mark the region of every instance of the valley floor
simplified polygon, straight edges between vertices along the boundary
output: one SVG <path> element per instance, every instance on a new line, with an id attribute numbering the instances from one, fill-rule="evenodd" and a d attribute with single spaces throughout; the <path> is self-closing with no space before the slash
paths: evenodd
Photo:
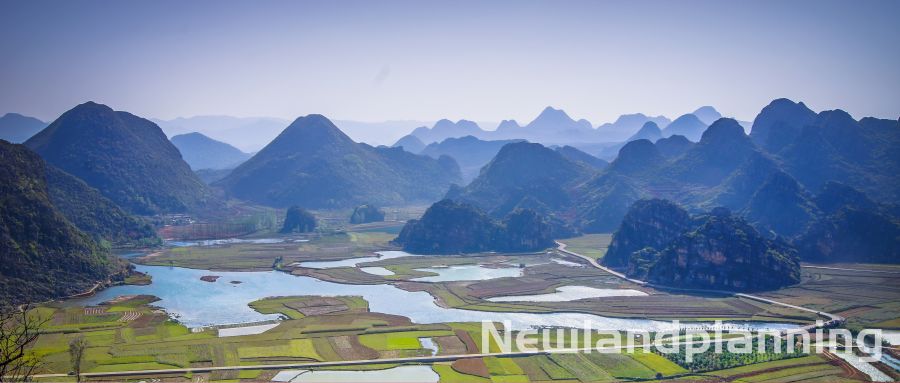
<path id="1" fill-rule="evenodd" d="M 169 373 L 86 377 L 90 380 L 144 380 L 151 378 L 173 381 L 267 381 L 291 374 L 282 371 L 301 370 L 289 378 L 304 382 L 301 365 L 320 362 L 384 359 L 359 366 L 319 366 L 314 370 L 383 370 L 395 379 L 413 378 L 417 381 L 468 382 L 596 382 L 629 380 L 773 382 L 866 380 L 866 376 L 832 355 L 791 355 L 787 360 L 766 353 L 744 358 L 729 357 L 699 368 L 658 353 L 561 353 L 508 356 L 479 354 L 497 352 L 499 348 L 481 349 L 481 323 L 465 322 L 414 323 L 409 317 L 371 311 L 372 303 L 360 296 L 317 296 L 315 291 L 307 291 L 287 297 L 259 297 L 248 306 L 256 313 L 282 318 L 237 329 L 219 325 L 191 328 L 171 318 L 154 296 L 135 295 L 100 304 L 87 305 L 72 301 L 43 305 L 35 313 L 52 319 L 32 351 L 44 362 L 43 373 L 64 374 L 70 370 L 67 346 L 70 339 L 83 335 L 88 342 L 84 370 L 90 373 L 177 369 Z M 613 318 L 749 321 L 791 324 L 810 323 L 816 315 L 743 298 L 673 294 L 634 284 L 587 265 L 584 261 L 553 249 L 535 254 L 479 254 L 467 256 L 419 256 L 367 258 L 357 264 L 347 259 L 371 257 L 375 251 L 396 251 L 388 242 L 395 236 L 396 224 L 352 226 L 345 231 L 306 236 L 258 236 L 254 239 L 172 247 L 131 259 L 138 264 L 199 269 L 195 274 L 215 276 L 217 272 L 278 270 L 300 276 L 347 285 L 380 286 L 389 284 L 408 292 L 428 292 L 441 307 L 501 313 L 584 313 Z M 761 295 L 777 300 L 847 316 L 850 328 L 873 327 L 900 330 L 900 286 L 895 274 L 900 268 L 878 265 L 807 265 L 801 284 Z M 629 291 L 630 296 L 611 296 L 567 301 L 495 302 L 490 298 L 553 294 L 568 286 L 579 286 L 587 291 Z M 569 250 L 596 258 L 602 257 L 610 236 L 593 235 L 565 240 Z M 236 290 L 246 287 L 231 277 L 203 283 Z M 216 366 L 247 366 L 240 370 L 188 371 Z M 46 381 L 74 380 L 63 375 L 41 377 Z M 423 370 L 394 370 L 407 365 L 430 366 Z M 562 341 L 569 347 L 582 346 L 568 337 Z M 271 369 L 259 365 L 296 365 Z M 895 372 L 885 371 L 894 379 L 900 378 Z"/>

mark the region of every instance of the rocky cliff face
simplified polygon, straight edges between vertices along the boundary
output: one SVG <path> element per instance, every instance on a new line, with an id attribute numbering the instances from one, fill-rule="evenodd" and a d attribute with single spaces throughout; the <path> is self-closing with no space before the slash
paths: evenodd
<path id="1" fill-rule="evenodd" d="M 684 288 L 742 291 L 771 290 L 800 282 L 800 268 L 795 252 L 786 245 L 767 240 L 741 218 L 733 215 L 725 209 L 715 209 L 697 229 L 683 234 L 668 244 L 659 254 L 658 258 L 648 270 L 647 279 L 653 283 Z"/>
<path id="2" fill-rule="evenodd" d="M 890 217 L 886 212 L 875 210 L 861 210 L 850 207 L 845 207 L 818 220 L 795 241 L 802 260 L 814 262 L 847 262 L 900 263 L 900 224 L 896 218 Z"/>
<path id="3" fill-rule="evenodd" d="M 624 268 L 629 276 L 662 285 L 684 288 L 742 291 L 769 290 L 799 282 L 800 270 L 795 251 L 784 243 L 767 239 L 745 221 L 724 208 L 717 208 L 708 214 L 692 217 L 684 210 L 670 201 L 655 199 L 637 201 L 628 212 L 619 230 L 614 234 L 612 243 L 603 261 L 607 265 Z"/>
<path id="4" fill-rule="evenodd" d="M 603 259 L 605 265 L 613 267 L 622 267 L 626 266 L 632 253 L 647 247 L 660 249 L 689 228 L 691 222 L 689 214 L 682 208 L 671 201 L 659 199 L 638 200 L 632 205 L 615 234 L 608 250 Z"/>

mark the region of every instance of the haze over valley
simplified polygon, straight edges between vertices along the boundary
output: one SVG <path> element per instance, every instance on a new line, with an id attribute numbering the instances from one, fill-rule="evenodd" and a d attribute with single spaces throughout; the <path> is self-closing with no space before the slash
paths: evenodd
<path id="1" fill-rule="evenodd" d="M 11 2 L 0 3 L 0 46 L 7 56 L 0 70 L 0 382 L 40 381 L 255 382 L 887 382 L 900 380 L 900 111 L 897 2 L 660 2 L 560 1 L 419 3 L 399 2 L 80 2 Z"/>

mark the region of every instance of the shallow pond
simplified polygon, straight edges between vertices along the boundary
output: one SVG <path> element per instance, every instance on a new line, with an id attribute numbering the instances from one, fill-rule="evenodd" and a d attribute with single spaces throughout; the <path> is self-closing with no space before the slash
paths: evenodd
<path id="1" fill-rule="evenodd" d="M 222 328 L 218 330 L 218 337 L 225 337 L 260 334 L 278 326 L 280 323 L 271 323 L 269 324 L 265 324 L 252 326 L 248 326 L 227 328 Z"/>
<path id="2" fill-rule="evenodd" d="M 433 340 L 432 338 L 428 337 L 419 337 L 418 340 L 422 348 L 427 349 L 431 351 L 431 356 L 433 356 L 437 354 L 439 350 L 437 345 Z"/>
<path id="3" fill-rule="evenodd" d="M 208 246 L 249 243 L 252 244 L 271 244 L 289 242 L 304 242 L 309 240 L 291 240 L 283 238 L 263 238 L 253 239 L 231 238 L 226 239 L 216 239 L 192 241 L 165 241 L 166 246 L 179 247 Z"/>
<path id="4" fill-rule="evenodd" d="M 584 286 L 561 286 L 553 293 L 530 295 L 510 296 L 496 297 L 487 299 L 488 301 L 497 302 L 563 302 L 589 298 L 623 296 L 645 296 L 649 295 L 639 290 L 629 289 L 603 289 Z"/>
<path id="5" fill-rule="evenodd" d="M 313 371 L 307 370 L 287 370 L 279 372 L 272 381 L 281 382 L 306 383 L 354 382 L 359 383 L 378 383 L 385 382 L 408 383 L 437 383 L 440 376 L 429 366 L 400 366 L 381 370 L 317 370 Z"/>
<path id="6" fill-rule="evenodd" d="M 570 261 L 556 258 L 551 259 L 551 261 L 557 264 L 573 267 L 583 267 L 586 265 L 579 263 Z"/>
<path id="7" fill-rule="evenodd" d="M 522 275 L 523 269 L 515 267 L 496 268 L 486 267 L 479 265 L 458 265 L 446 267 L 437 267 L 414 269 L 420 271 L 424 271 L 439 274 L 437 275 L 412 279 L 411 281 L 428 282 L 472 281 L 492 279 L 504 277 L 517 277 Z"/>
<path id="8" fill-rule="evenodd" d="M 303 267 L 317 269 L 321 269 L 343 267 L 356 267 L 362 263 L 371 262 L 396 258 L 414 256 L 422 256 L 403 252 L 405 251 L 381 251 L 376 252 L 377 256 L 351 258 L 337 261 L 313 261 L 301 262 L 296 265 Z"/>
<path id="9" fill-rule="evenodd" d="M 222 277 L 216 282 L 204 282 L 199 279 L 211 271 L 165 266 L 135 265 L 137 270 L 152 275 L 152 284 L 143 286 L 127 285 L 111 287 L 90 297 L 65 301 L 67 305 L 95 305 L 118 296 L 144 294 L 157 296 L 161 299 L 153 304 L 161 307 L 189 327 L 242 323 L 277 319 L 278 315 L 261 314 L 247 306 L 251 302 L 265 297 L 307 295 L 338 296 L 360 296 L 369 301 L 370 311 L 404 316 L 419 324 L 450 322 L 510 321 L 512 329 L 525 329 L 537 326 L 581 327 L 587 319 L 595 329 L 629 329 L 662 330 L 672 328 L 672 323 L 642 319 L 607 318 L 602 316 L 577 313 L 552 313 L 544 314 L 477 311 L 439 307 L 428 292 L 409 292 L 388 284 L 376 285 L 355 285 L 334 283 L 303 276 L 296 276 L 276 271 L 254 272 L 213 272 Z M 754 323 L 754 327 L 776 329 L 794 328 L 795 325 Z M 229 284 L 227 280 L 241 280 L 242 284 Z"/>
<path id="10" fill-rule="evenodd" d="M 870 380 L 876 382 L 892 382 L 893 380 L 883 372 L 874 367 L 871 363 L 861 360 L 860 357 L 850 352 L 835 352 L 833 353 L 853 366 L 853 367 L 869 376 Z"/>
<path id="11" fill-rule="evenodd" d="M 390 270 L 383 267 L 361 267 L 360 270 L 367 273 L 380 276 L 386 276 L 395 275 L 395 273 Z"/>

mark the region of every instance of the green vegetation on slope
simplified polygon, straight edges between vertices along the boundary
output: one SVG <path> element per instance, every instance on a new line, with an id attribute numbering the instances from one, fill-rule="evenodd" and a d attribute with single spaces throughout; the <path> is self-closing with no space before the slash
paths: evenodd
<path id="1" fill-rule="evenodd" d="M 0 293 L 0 305 L 40 301 L 81 292 L 90 288 L 95 282 L 106 279 L 110 274 L 112 268 L 107 251 L 67 220 L 51 203 L 44 174 L 45 163 L 34 153 L 22 146 L 0 141 L 0 210 Z"/>

